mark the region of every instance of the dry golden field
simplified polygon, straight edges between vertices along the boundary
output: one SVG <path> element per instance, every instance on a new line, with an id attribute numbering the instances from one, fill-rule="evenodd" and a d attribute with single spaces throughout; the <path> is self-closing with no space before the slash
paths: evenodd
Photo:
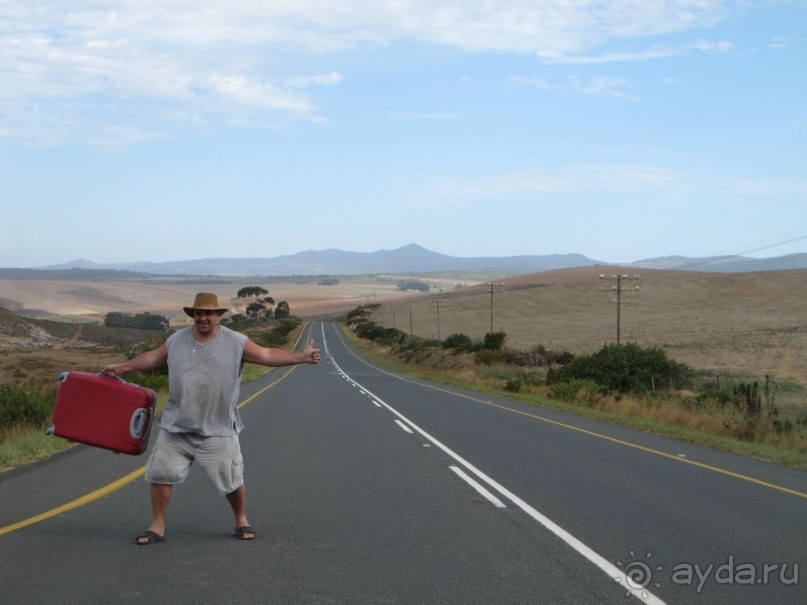
<path id="1" fill-rule="evenodd" d="M 657 346 L 665 350 L 671 358 L 715 375 L 730 375 L 763 382 L 766 377 L 807 387 L 807 270 L 796 270 L 730 274 L 590 267 L 514 277 L 495 282 L 493 290 L 493 330 L 507 333 L 506 346 L 527 351 L 541 344 L 549 350 L 567 350 L 575 354 L 593 353 L 607 343 L 616 342 L 617 314 L 614 291 L 600 290 L 617 284 L 599 275 L 627 274 L 631 278 L 638 274 L 640 279 L 622 280 L 623 288 L 641 287 L 638 291 L 621 293 L 620 315 L 621 343 L 634 342 L 643 347 Z M 393 304 L 385 303 L 374 319 L 380 322 L 428 338 L 445 337 L 458 332 L 480 340 L 490 329 L 491 303 L 490 286 L 481 285 Z"/>
<path id="2" fill-rule="evenodd" d="M 245 311 L 235 296 L 239 289 L 246 286 L 263 286 L 276 302 L 287 301 L 293 314 L 304 318 L 327 317 L 340 314 L 359 305 L 389 301 L 402 301 L 415 297 L 413 293 L 399 291 L 396 286 L 403 278 L 394 276 L 342 277 L 339 284 L 330 286 L 276 282 L 258 283 L 251 281 L 212 284 L 189 281 L 182 283 L 139 282 L 27 280 L 0 279 L 0 306 L 10 309 L 19 315 L 77 323 L 73 338 L 54 338 L 42 332 L 30 334 L 0 324 L 0 384 L 48 384 L 60 372 L 67 370 L 97 371 L 108 363 L 121 360 L 121 352 L 112 347 L 101 347 L 82 336 L 81 322 L 101 322 L 108 312 L 140 313 L 145 312 L 160 314 L 169 318 L 173 327 L 178 328 L 191 323 L 181 308 L 192 303 L 197 291 L 216 292 L 219 302 L 238 314 Z M 452 279 L 429 279 L 435 292 L 445 289 L 453 289 L 458 283 Z"/>
<path id="3" fill-rule="evenodd" d="M 168 316 L 176 328 L 190 322 L 180 309 L 191 302 L 196 291 L 212 291 L 236 313 L 243 311 L 234 295 L 243 286 L 262 285 L 276 301 L 287 300 L 293 314 L 306 319 L 333 319 L 360 305 L 375 304 L 372 320 L 426 338 L 444 338 L 459 332 L 479 340 L 492 328 L 507 333 L 506 347 L 528 351 L 538 347 L 580 355 L 590 353 L 616 340 L 616 305 L 610 276 L 617 272 L 635 276 L 636 269 L 590 267 L 511 277 L 487 284 L 465 279 L 429 279 L 433 287 L 429 294 L 398 291 L 397 284 L 407 277 L 347 277 L 334 286 L 284 283 L 157 283 L 0 280 L 0 304 L 23 314 L 77 323 L 57 338 L 35 331 L 19 317 L 0 310 L 0 384 L 55 388 L 57 373 L 68 370 L 98 371 L 107 363 L 121 359 L 126 349 L 115 345 L 101 346 L 87 339 L 94 329 L 81 323 L 100 320 L 110 311 L 137 313 L 148 311 Z M 807 269 L 736 274 L 659 271 L 641 271 L 638 279 L 624 280 L 623 287 L 641 289 L 623 293 L 620 308 L 621 342 L 663 348 L 671 358 L 687 364 L 697 372 L 691 386 L 696 392 L 720 379 L 724 387 L 740 381 L 764 383 L 769 376 L 771 401 L 782 413 L 781 418 L 796 422 L 807 409 Z M 729 411 L 697 412 L 673 404 L 644 408 L 639 401 L 605 398 L 603 410 L 631 417 L 648 413 L 658 421 L 735 439 L 743 425 Z M 804 452 L 804 432 L 775 433 L 766 423 L 754 439 L 785 452 Z M 476 376 L 472 368 L 453 369 L 457 377 L 468 371 L 468 381 L 484 382 L 493 378 Z M 762 456 L 779 459 L 769 448 Z M 155 343 L 164 337 L 154 332 Z"/>
<path id="4" fill-rule="evenodd" d="M 639 270 L 640 279 L 623 282 L 623 287 L 641 286 L 637 292 L 623 293 L 620 309 L 621 341 L 661 347 L 674 359 L 701 371 L 763 381 L 765 376 L 807 387 L 807 269 L 733 274 Z M 108 311 L 151 312 L 167 315 L 177 328 L 188 321 L 180 309 L 191 302 L 196 291 L 213 291 L 236 312 L 243 311 L 236 305 L 235 294 L 244 285 L 262 285 L 276 301 L 287 300 L 293 314 L 307 319 L 334 316 L 363 304 L 380 303 L 374 320 L 429 339 L 461 332 L 479 340 L 490 330 L 491 298 L 488 286 L 457 278 L 431 279 L 433 289 L 429 295 L 398 291 L 397 286 L 402 277 L 390 276 L 344 278 L 334 287 L 309 284 L 236 282 L 224 284 L 0 280 L 0 307 L 38 311 L 40 316 L 72 321 L 101 320 Z M 617 308 L 612 291 L 602 291 L 616 283 L 599 277 L 625 272 L 632 277 L 638 270 L 612 267 L 589 267 L 510 277 L 495 282 L 493 297 L 493 330 L 507 332 L 507 347 L 528 350 L 540 345 L 552 350 L 567 350 L 575 354 L 588 354 L 616 339 Z M 0 347 L 6 360 L 22 344 L 0 333 Z M 79 340 L 50 348 L 72 349 L 76 358 L 90 354 Z"/>
<path id="5" fill-rule="evenodd" d="M 276 302 L 287 301 L 293 314 L 304 318 L 338 313 L 362 304 L 412 298 L 414 293 L 398 291 L 397 284 L 404 278 L 393 276 L 371 276 L 367 277 L 343 277 L 338 284 L 331 286 L 279 282 L 231 281 L 231 283 L 201 283 L 190 280 L 181 283 L 161 282 L 155 279 L 149 282 L 26 280 L 0 279 L 0 305 L 20 314 L 71 321 L 101 321 L 108 312 L 142 313 L 149 312 L 165 315 L 175 324 L 188 323 L 181 308 L 192 303 L 195 293 L 201 291 L 217 293 L 221 304 L 228 305 L 233 312 L 244 312 L 236 297 L 238 290 L 246 286 L 260 286 L 266 289 Z M 455 288 L 458 280 L 446 279 L 427 279 L 436 291 Z"/>

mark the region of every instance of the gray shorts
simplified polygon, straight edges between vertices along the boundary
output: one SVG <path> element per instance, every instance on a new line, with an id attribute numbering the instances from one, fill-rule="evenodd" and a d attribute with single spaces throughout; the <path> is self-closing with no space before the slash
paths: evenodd
<path id="1" fill-rule="evenodd" d="M 145 478 L 148 482 L 160 484 L 178 484 L 184 482 L 193 462 L 197 461 L 208 476 L 219 493 L 223 495 L 233 492 L 243 484 L 243 462 L 238 435 L 223 437 L 209 437 L 191 433 L 173 433 L 161 428 L 147 463 Z"/>

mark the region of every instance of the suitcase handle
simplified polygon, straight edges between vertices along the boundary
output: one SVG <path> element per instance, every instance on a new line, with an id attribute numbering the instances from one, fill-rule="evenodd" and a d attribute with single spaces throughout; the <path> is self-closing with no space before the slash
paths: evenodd
<path id="1" fill-rule="evenodd" d="M 102 371 L 96 374 L 98 376 L 114 380 L 125 383 L 126 381 L 121 378 L 117 376 L 112 377 L 106 376 Z M 57 379 L 60 382 L 64 382 L 68 379 L 70 372 L 62 372 L 58 374 Z"/>
<path id="2" fill-rule="evenodd" d="M 145 408 L 139 408 L 133 412 L 130 422 L 130 435 L 135 439 L 139 440 L 143 438 L 145 432 L 149 425 L 148 418 L 149 420 L 149 410 Z"/>

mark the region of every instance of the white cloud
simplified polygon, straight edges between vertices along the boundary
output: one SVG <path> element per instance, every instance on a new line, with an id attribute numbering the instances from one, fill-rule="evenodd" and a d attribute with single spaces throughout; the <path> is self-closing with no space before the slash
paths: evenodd
<path id="1" fill-rule="evenodd" d="M 428 203 L 451 204 L 468 204 L 494 200 L 497 204 L 508 198 L 529 197 L 539 198 L 589 194 L 638 194 L 715 198 L 727 195 L 765 200 L 781 197 L 802 197 L 807 195 L 807 180 L 793 180 L 761 177 L 755 178 L 744 175 L 706 175 L 695 172 L 689 172 L 664 166 L 633 164 L 566 165 L 554 168 L 537 168 L 520 172 L 500 174 L 459 183 L 448 183 L 421 193 L 420 197 Z"/>
<path id="2" fill-rule="evenodd" d="M 564 88 L 561 85 L 555 84 L 544 78 L 519 76 L 511 76 L 509 79 L 510 82 L 520 85 L 541 90 L 560 90 Z"/>
<path id="3" fill-rule="evenodd" d="M 729 41 L 719 41 L 715 42 L 705 41 L 697 41 L 694 45 L 695 48 L 701 51 L 708 52 L 727 52 L 732 50 L 735 46 Z"/>
<path id="4" fill-rule="evenodd" d="M 111 128 L 123 115 L 143 113 L 152 124 L 142 130 L 155 133 L 172 131 L 171 115 L 192 115 L 204 123 L 231 117 L 263 122 L 287 119 L 320 119 L 311 87 L 340 85 L 347 77 L 336 70 L 288 73 L 298 61 L 283 62 L 285 57 L 321 57 L 333 51 L 413 41 L 450 46 L 468 51 L 531 54 L 557 61 L 586 62 L 658 58 L 668 51 L 657 49 L 631 54 L 616 52 L 598 57 L 596 50 L 606 45 L 711 26 L 727 16 L 728 10 L 722 0 L 683 0 L 676 2 L 637 0 L 581 0 L 572 4 L 564 0 L 491 0 L 484 2 L 458 2 L 450 0 L 342 0 L 290 0 L 223 2 L 216 0 L 78 0 L 68 3 L 30 0 L 0 3 L 0 105 L 3 109 L 0 128 L 21 140 L 44 142 L 54 136 L 35 120 L 36 112 L 52 115 L 66 139 L 90 140 L 99 133 L 91 131 L 97 120 L 87 117 L 102 103 Z M 583 88 L 620 97 L 620 83 L 590 82 Z"/>
<path id="5" fill-rule="evenodd" d="M 599 76 L 584 78 L 576 76 L 569 76 L 567 79 L 571 88 L 576 91 L 582 94 L 601 97 L 619 98 L 627 100 L 636 100 L 639 98 L 624 91 L 625 88 L 630 86 L 630 82 L 626 78 L 618 77 Z"/>
<path id="6" fill-rule="evenodd" d="M 461 204 L 491 199 L 500 202 L 503 198 L 529 196 L 559 196 L 586 193 L 653 191 L 672 191 L 681 189 L 683 181 L 679 172 L 666 167 L 633 165 L 581 165 L 555 168 L 542 168 L 526 171 L 493 176 L 463 183 L 447 184 L 423 193 L 422 198 L 430 202 Z"/>
<path id="7" fill-rule="evenodd" d="M 693 43 L 675 46 L 667 46 L 655 45 L 640 51 L 603 52 L 590 55 L 583 55 L 565 54 L 554 51 L 538 51 L 538 56 L 550 63 L 575 64 L 585 65 L 622 62 L 631 62 L 655 60 L 684 55 L 693 51 L 710 52 L 727 52 L 733 49 L 734 45 L 728 41 L 711 42 L 707 41 L 697 41 Z"/>
<path id="8" fill-rule="evenodd" d="M 467 114 L 459 113 L 392 113 L 387 116 L 387 121 L 392 122 L 419 122 L 442 121 L 450 121 L 463 119 L 467 117 Z"/>
<path id="9" fill-rule="evenodd" d="M 298 76 L 287 79 L 286 84 L 291 87 L 298 88 L 306 88 L 312 86 L 332 86 L 338 84 L 344 80 L 345 76 L 335 71 L 324 74 L 320 74 L 312 76 Z"/>
<path id="10" fill-rule="evenodd" d="M 768 45 L 769 48 L 789 48 L 792 44 L 793 40 L 791 38 L 782 36 L 777 36 L 770 41 Z"/>
<path id="11" fill-rule="evenodd" d="M 630 88 L 631 84 L 627 78 L 610 76 L 590 76 L 584 77 L 573 75 L 567 75 L 564 80 L 554 83 L 544 78 L 529 78 L 521 76 L 513 76 L 508 79 L 513 83 L 519 85 L 546 91 L 556 91 L 571 92 L 586 95 L 607 98 L 616 98 L 633 101 L 638 100 L 637 96 L 628 93 L 625 89 Z"/>

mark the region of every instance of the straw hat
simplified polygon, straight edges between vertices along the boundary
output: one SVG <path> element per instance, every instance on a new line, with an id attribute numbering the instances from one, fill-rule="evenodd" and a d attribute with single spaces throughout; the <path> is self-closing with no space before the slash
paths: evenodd
<path id="1" fill-rule="evenodd" d="M 228 309 L 219 306 L 217 295 L 214 293 L 201 292 L 196 294 L 193 306 L 189 307 L 183 307 L 184 312 L 191 317 L 193 317 L 196 310 L 216 311 L 220 315 L 228 311 Z"/>

